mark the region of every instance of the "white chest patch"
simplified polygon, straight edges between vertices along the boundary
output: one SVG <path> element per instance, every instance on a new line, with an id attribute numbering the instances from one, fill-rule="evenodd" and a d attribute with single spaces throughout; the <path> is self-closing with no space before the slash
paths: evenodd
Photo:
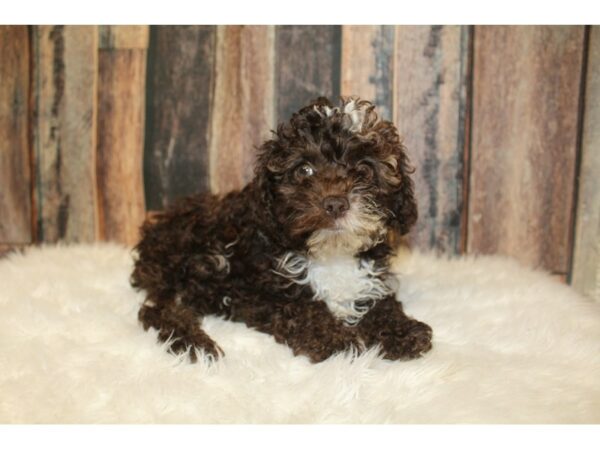
<path id="1" fill-rule="evenodd" d="M 361 261 L 351 255 L 331 255 L 312 258 L 293 253 L 289 253 L 280 259 L 277 273 L 299 284 L 310 284 L 315 293 L 314 298 L 325 302 L 334 315 L 350 324 L 356 323 L 368 310 L 368 306 L 356 303 L 365 300 L 378 300 L 392 293 L 393 289 L 387 285 L 383 277 L 384 271 L 376 269 L 373 261 Z"/>

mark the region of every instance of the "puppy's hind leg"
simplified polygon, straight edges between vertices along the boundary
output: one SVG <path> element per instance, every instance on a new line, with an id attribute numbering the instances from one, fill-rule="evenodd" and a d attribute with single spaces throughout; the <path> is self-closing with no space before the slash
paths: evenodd
<path id="1" fill-rule="evenodd" d="M 161 307 L 145 304 L 141 308 L 138 316 L 146 331 L 151 327 L 159 330 L 158 337 L 162 342 L 171 341 L 170 350 L 177 354 L 185 352 L 189 348 L 191 362 L 196 362 L 198 358 L 197 351 L 203 352 L 216 360 L 225 354 L 220 348 L 200 326 L 202 317 L 190 308 L 184 305 L 171 302 Z"/>

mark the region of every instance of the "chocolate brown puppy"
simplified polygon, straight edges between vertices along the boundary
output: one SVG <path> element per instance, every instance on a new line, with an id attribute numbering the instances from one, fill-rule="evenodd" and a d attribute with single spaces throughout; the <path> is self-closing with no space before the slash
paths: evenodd
<path id="1" fill-rule="evenodd" d="M 146 299 L 138 314 L 144 328 L 157 328 L 160 340 L 169 342 L 173 352 L 191 350 L 190 357 L 195 362 L 198 352 L 216 358 L 224 354 L 219 346 L 200 326 L 205 315 L 216 315 L 272 335 L 276 341 L 289 346 L 295 355 L 304 355 L 314 362 L 322 361 L 336 353 L 352 349 L 357 353 L 378 345 L 383 357 L 393 360 L 417 358 L 431 348 L 432 331 L 429 326 L 405 315 L 396 295 L 396 278 L 388 271 L 394 236 L 405 234 L 418 218 L 409 161 L 395 126 L 390 122 L 379 119 L 371 103 L 355 98 L 343 98 L 337 107 L 324 98 L 319 98 L 293 115 L 289 122 L 280 124 L 272 137 L 259 148 L 254 178 L 244 189 L 219 197 L 207 194 L 185 198 L 143 225 L 131 285 L 145 291 Z"/>

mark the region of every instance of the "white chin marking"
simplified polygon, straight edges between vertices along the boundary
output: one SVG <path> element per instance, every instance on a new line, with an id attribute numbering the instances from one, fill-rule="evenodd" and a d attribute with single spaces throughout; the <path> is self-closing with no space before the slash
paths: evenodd
<path id="1" fill-rule="evenodd" d="M 358 200 L 350 198 L 350 208 L 346 215 L 336 221 L 337 229 L 322 229 L 313 233 L 307 242 L 310 254 L 316 257 L 320 255 L 341 253 L 353 255 L 380 242 L 383 238 L 384 230 L 383 220 L 381 213 L 377 211 L 375 206 L 368 203 L 366 199 Z"/>

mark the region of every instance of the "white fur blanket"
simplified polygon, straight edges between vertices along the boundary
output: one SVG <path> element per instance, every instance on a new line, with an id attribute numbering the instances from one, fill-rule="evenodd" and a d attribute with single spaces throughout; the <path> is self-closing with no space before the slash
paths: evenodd
<path id="1" fill-rule="evenodd" d="M 343 354 L 314 366 L 303 357 L 293 357 L 289 349 L 274 342 L 270 336 L 213 317 L 205 320 L 205 327 L 227 353 L 216 365 L 190 364 L 166 352 L 156 342 L 156 332 L 143 332 L 135 317 L 142 295 L 133 291 L 127 283 L 132 264 L 129 251 L 116 245 L 106 245 L 38 248 L 0 260 L 0 423 L 58 423 L 186 422 L 209 423 L 491 423 L 565 423 L 600 422 L 600 308 L 544 274 L 528 270 L 507 259 L 495 257 L 443 259 L 417 253 L 400 255 L 393 267 L 402 274 L 400 296 L 408 313 L 432 325 L 434 332 L 434 349 L 421 359 L 408 362 L 386 362 L 370 352 L 353 361 Z"/>

